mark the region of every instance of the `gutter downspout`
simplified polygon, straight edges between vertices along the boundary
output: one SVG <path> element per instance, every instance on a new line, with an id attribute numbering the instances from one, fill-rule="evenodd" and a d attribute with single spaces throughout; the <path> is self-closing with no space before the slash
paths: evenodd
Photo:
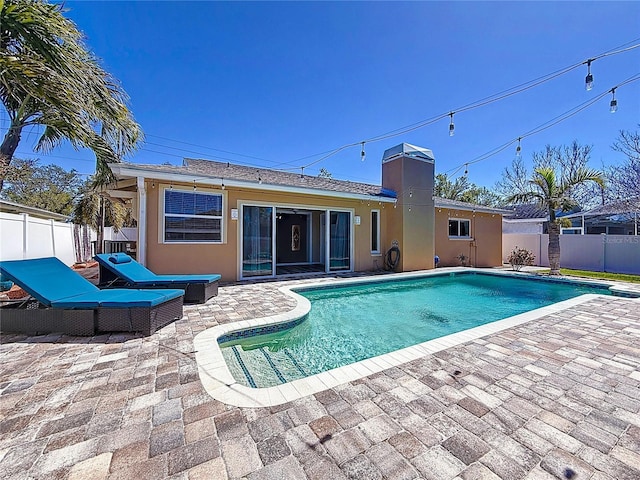
<path id="1" fill-rule="evenodd" d="M 146 191 L 144 177 L 137 177 L 138 205 L 138 227 L 137 252 L 137 261 L 143 265 L 146 265 L 146 199 Z"/>

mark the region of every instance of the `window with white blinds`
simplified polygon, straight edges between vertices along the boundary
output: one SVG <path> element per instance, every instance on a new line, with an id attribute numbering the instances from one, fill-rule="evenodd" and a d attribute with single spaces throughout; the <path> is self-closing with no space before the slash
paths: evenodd
<path id="1" fill-rule="evenodd" d="M 164 242 L 169 243 L 222 243 L 223 234 L 223 198 L 222 194 L 193 192 L 175 189 L 164 189 Z"/>

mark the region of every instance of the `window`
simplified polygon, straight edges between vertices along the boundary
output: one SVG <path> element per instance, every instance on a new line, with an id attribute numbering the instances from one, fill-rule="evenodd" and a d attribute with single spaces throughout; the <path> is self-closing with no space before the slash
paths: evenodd
<path id="1" fill-rule="evenodd" d="M 371 210 L 371 254 L 380 254 L 380 210 Z"/>
<path id="2" fill-rule="evenodd" d="M 164 194 L 164 241 L 168 243 L 187 243 L 191 242 L 222 243 L 223 198 L 221 194 L 200 193 L 184 191 L 175 189 L 165 189 Z"/>
<path id="3" fill-rule="evenodd" d="M 466 220 L 462 219 L 461 220 L 455 219 L 449 219 L 449 237 L 460 238 L 470 238 L 470 220 Z"/>

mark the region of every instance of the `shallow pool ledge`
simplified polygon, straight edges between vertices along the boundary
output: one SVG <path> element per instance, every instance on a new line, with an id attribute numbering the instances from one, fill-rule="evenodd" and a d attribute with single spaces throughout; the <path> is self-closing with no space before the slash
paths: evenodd
<path id="1" fill-rule="evenodd" d="M 216 326 L 202 332 L 194 338 L 195 356 L 202 385 L 211 397 L 226 404 L 241 407 L 269 407 L 299 399 L 382 371 L 455 346 L 523 324 L 595 299 L 604 297 L 597 294 L 586 294 L 510 317 L 398 350 L 283 384 L 266 388 L 252 388 L 239 384 L 228 369 L 217 340 L 222 335 L 252 327 L 289 322 L 307 314 L 310 309 L 310 302 L 304 297 L 295 293 L 291 287 L 281 287 L 281 291 L 297 298 L 297 306 L 291 311 L 277 315 Z"/>

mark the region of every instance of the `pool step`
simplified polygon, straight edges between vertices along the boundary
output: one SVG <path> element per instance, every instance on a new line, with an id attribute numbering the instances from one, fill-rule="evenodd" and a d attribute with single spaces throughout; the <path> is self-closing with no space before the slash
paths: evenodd
<path id="1" fill-rule="evenodd" d="M 285 348 L 279 351 L 273 352 L 264 347 L 244 351 L 239 345 L 223 349 L 226 361 L 232 373 L 238 382 L 254 388 L 273 386 L 307 376 L 307 373 L 291 351 Z"/>

